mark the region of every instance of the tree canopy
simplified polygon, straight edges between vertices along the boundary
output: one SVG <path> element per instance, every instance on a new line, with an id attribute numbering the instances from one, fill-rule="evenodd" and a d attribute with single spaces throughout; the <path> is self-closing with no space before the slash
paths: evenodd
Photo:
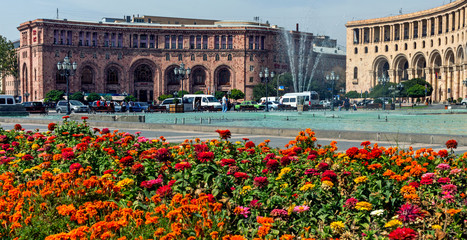
<path id="1" fill-rule="evenodd" d="M 236 100 L 241 99 L 245 97 L 245 95 L 241 90 L 237 89 L 232 89 L 230 94 L 229 98 Z"/>
<path id="2" fill-rule="evenodd" d="M 58 102 L 60 100 L 64 99 L 64 92 L 59 90 L 50 90 L 46 95 L 45 102 Z"/>
<path id="3" fill-rule="evenodd" d="M 84 100 L 84 96 L 82 92 L 77 92 L 73 93 L 70 97 L 70 100 L 77 100 L 83 102 Z"/>
<path id="4" fill-rule="evenodd" d="M 101 99 L 101 96 L 99 94 L 95 93 L 91 93 L 87 96 L 86 100 L 89 102 L 93 102 Z"/>
<path id="5" fill-rule="evenodd" d="M 18 77 L 18 66 L 16 50 L 15 50 L 12 42 L 7 40 L 6 38 L 0 35 L 0 73 L 2 73 L 6 75 L 10 75 L 14 77 Z"/>

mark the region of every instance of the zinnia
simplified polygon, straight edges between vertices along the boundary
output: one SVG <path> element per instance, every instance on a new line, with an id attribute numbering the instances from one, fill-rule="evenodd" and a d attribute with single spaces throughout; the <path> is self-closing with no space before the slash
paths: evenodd
<path id="1" fill-rule="evenodd" d="M 231 134 L 230 130 L 216 130 L 217 133 L 219 133 L 221 139 L 226 139 L 231 138 Z"/>
<path id="2" fill-rule="evenodd" d="M 420 208 L 416 205 L 408 204 L 403 204 L 397 213 L 399 217 L 399 221 L 400 220 L 405 223 L 408 223 L 414 221 L 419 218 L 423 218 L 424 214 L 422 213 Z"/>
<path id="3" fill-rule="evenodd" d="M 394 240 L 413 240 L 417 239 L 418 235 L 418 233 L 412 229 L 408 228 L 397 228 L 388 235 L 389 239 Z"/>
<path id="4" fill-rule="evenodd" d="M 269 182 L 268 181 L 267 177 L 255 177 L 254 180 L 254 185 L 258 187 L 258 188 L 262 188 L 267 186 Z"/>
<path id="5" fill-rule="evenodd" d="M 446 143 L 446 147 L 449 149 L 455 149 L 457 148 L 457 144 L 458 144 L 456 140 L 452 139 L 450 141 L 449 139 Z"/>
<path id="6" fill-rule="evenodd" d="M 211 152 L 200 152 L 197 156 L 198 160 L 203 163 L 204 162 L 208 162 L 214 159 L 214 154 Z"/>
<path id="7" fill-rule="evenodd" d="M 300 205 L 302 206 L 298 206 L 294 207 L 293 211 L 296 212 L 300 213 L 303 212 L 307 211 L 309 210 L 309 206 L 305 205 Z"/>

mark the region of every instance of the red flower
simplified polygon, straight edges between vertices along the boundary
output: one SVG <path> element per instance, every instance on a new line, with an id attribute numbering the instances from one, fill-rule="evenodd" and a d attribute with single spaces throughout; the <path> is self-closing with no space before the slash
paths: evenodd
<path id="1" fill-rule="evenodd" d="M 194 145 L 195 149 L 195 152 L 199 153 L 202 152 L 208 152 L 209 150 L 208 146 L 205 144 L 196 144 L 198 145 Z"/>
<path id="2" fill-rule="evenodd" d="M 361 143 L 361 146 L 365 146 L 365 147 L 370 145 L 371 144 L 370 141 L 365 141 Z"/>
<path id="3" fill-rule="evenodd" d="M 249 141 L 249 138 L 242 138 L 242 140 L 247 141 Z"/>
<path id="4" fill-rule="evenodd" d="M 254 180 L 254 185 L 258 187 L 259 188 L 266 187 L 268 184 L 269 183 L 267 177 L 255 177 Z"/>
<path id="5" fill-rule="evenodd" d="M 70 165 L 69 169 L 70 173 L 72 173 L 82 168 L 82 165 L 79 163 L 74 163 Z"/>
<path id="6" fill-rule="evenodd" d="M 418 235 L 418 233 L 412 229 L 403 227 L 405 228 L 398 228 L 391 232 L 388 237 L 392 240 L 413 240 L 417 239 Z"/>
<path id="7" fill-rule="evenodd" d="M 337 180 L 337 175 L 334 171 L 330 170 L 326 170 L 322 175 L 322 179 L 321 179 L 322 181 L 327 180 L 329 181 L 336 182 Z M 325 179 L 323 180 L 323 178 L 327 178 Z"/>
<path id="8" fill-rule="evenodd" d="M 22 160 L 28 161 L 34 159 L 34 157 L 33 156 L 29 154 L 24 154 L 26 155 L 22 156 Z"/>
<path id="9" fill-rule="evenodd" d="M 48 125 L 48 129 L 49 131 L 53 131 L 56 127 L 56 123 L 49 123 Z"/>
<path id="10" fill-rule="evenodd" d="M 251 141 L 247 142 L 245 144 L 246 149 L 247 148 L 254 148 L 255 146 L 255 144 Z"/>
<path id="11" fill-rule="evenodd" d="M 144 168 L 145 169 L 143 165 L 138 163 L 136 164 L 134 164 L 131 168 L 131 170 L 132 174 L 137 175 L 138 175 L 144 172 Z"/>
<path id="12" fill-rule="evenodd" d="M 160 195 L 160 197 L 167 197 L 172 194 L 172 189 L 169 185 L 166 185 L 159 187 L 156 192 L 156 193 Z"/>
<path id="13" fill-rule="evenodd" d="M 86 116 L 82 116 L 81 119 L 83 120 L 85 120 L 90 119 Z"/>
<path id="14" fill-rule="evenodd" d="M 181 163 L 177 163 L 175 166 L 175 169 L 180 170 L 190 169 L 192 167 L 190 163 L 188 162 L 179 162 Z"/>
<path id="15" fill-rule="evenodd" d="M 456 140 L 452 139 L 450 141 L 449 139 L 446 143 L 446 147 L 450 149 L 456 149 L 458 144 Z"/>
<path id="16" fill-rule="evenodd" d="M 378 158 L 382 155 L 382 150 L 378 149 L 379 148 L 374 148 L 370 153 L 367 158 L 369 159 L 373 159 Z"/>
<path id="17" fill-rule="evenodd" d="M 318 166 L 318 167 L 320 171 L 324 171 L 328 169 L 329 168 L 329 164 L 325 163 L 326 162 L 321 162 Z"/>
<path id="18" fill-rule="evenodd" d="M 122 165 L 127 167 L 132 166 L 134 161 L 133 157 L 129 156 L 126 156 L 124 157 L 119 160 L 120 164 L 122 164 Z"/>
<path id="19" fill-rule="evenodd" d="M 450 183 L 450 178 L 446 177 L 444 178 L 440 178 L 438 179 L 438 183 L 444 183 L 442 184 L 446 183 Z"/>
<path id="20" fill-rule="evenodd" d="M 270 170 L 274 171 L 275 170 L 279 167 L 279 162 L 277 160 L 271 159 L 273 160 L 269 160 L 266 164 L 266 167 Z"/>
<path id="21" fill-rule="evenodd" d="M 103 173 L 105 176 L 105 174 L 109 174 L 115 172 L 115 170 L 111 169 L 107 170 L 106 169 Z"/>
<path id="22" fill-rule="evenodd" d="M 249 179 L 247 178 L 249 177 L 246 173 L 242 172 L 237 172 L 234 174 L 235 178 Z"/>
<path id="23" fill-rule="evenodd" d="M 14 130 L 20 131 L 22 128 L 21 124 L 15 124 L 14 126 Z"/>
<path id="24" fill-rule="evenodd" d="M 236 163 L 237 162 L 233 159 L 222 159 L 221 162 L 221 166 L 226 166 L 226 165 L 230 166 L 231 165 L 235 165 Z"/>
<path id="25" fill-rule="evenodd" d="M 347 156 L 350 156 L 348 157 L 353 158 L 359 151 L 360 150 L 356 147 L 351 147 L 353 148 L 349 148 L 346 152 Z"/>
<path id="26" fill-rule="evenodd" d="M 291 157 L 287 156 L 283 156 L 280 161 L 281 166 L 285 166 L 289 165 L 292 159 Z"/>
<path id="27" fill-rule="evenodd" d="M 161 162 L 166 162 L 170 160 L 171 159 L 171 155 L 169 151 L 165 148 L 162 148 L 158 150 L 156 154 L 156 159 Z"/>
<path id="28" fill-rule="evenodd" d="M 218 133 L 219 133 L 221 139 L 226 139 L 231 138 L 231 134 L 230 130 L 219 130 L 219 129 L 215 131 Z"/>
<path id="29" fill-rule="evenodd" d="M 397 213 L 399 216 L 399 220 L 400 220 L 405 223 L 408 223 L 417 220 L 418 218 L 422 218 L 425 216 L 424 215 L 420 208 L 416 205 L 408 204 L 403 204 Z"/>
<path id="30" fill-rule="evenodd" d="M 439 151 L 438 154 L 440 157 L 444 157 L 443 158 L 448 156 L 448 154 L 447 150 L 443 149 Z"/>
<path id="31" fill-rule="evenodd" d="M 70 116 L 63 116 L 62 119 L 66 119 L 70 118 Z"/>
<path id="32" fill-rule="evenodd" d="M 208 162 L 213 160 L 214 158 L 214 154 L 211 152 L 202 152 L 197 155 L 199 161 L 202 162 Z"/>
<path id="33" fill-rule="evenodd" d="M 65 148 L 63 149 L 62 150 L 62 158 L 65 160 L 70 160 L 74 158 L 74 153 L 72 149 L 73 148 Z"/>

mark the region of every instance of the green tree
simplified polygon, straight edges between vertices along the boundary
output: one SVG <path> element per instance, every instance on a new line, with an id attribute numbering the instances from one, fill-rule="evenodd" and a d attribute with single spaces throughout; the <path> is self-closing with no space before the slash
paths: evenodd
<path id="1" fill-rule="evenodd" d="M 222 99 L 223 95 L 224 97 L 225 92 L 220 91 L 216 91 L 214 95 L 217 99 Z"/>
<path id="2" fill-rule="evenodd" d="M 180 97 L 180 98 L 189 93 L 189 92 L 185 90 L 181 90 L 180 92 L 179 90 L 177 96 Z"/>
<path id="3" fill-rule="evenodd" d="M 89 102 L 93 102 L 101 99 L 101 96 L 99 94 L 95 93 L 91 93 L 87 96 L 86 100 Z"/>
<path id="4" fill-rule="evenodd" d="M 124 101 L 128 102 L 132 101 L 133 102 L 137 101 L 136 97 L 132 95 L 129 95 L 125 97 L 124 100 Z"/>
<path id="5" fill-rule="evenodd" d="M 242 99 L 246 96 L 245 95 L 241 90 L 237 89 L 232 89 L 229 97 L 230 98 L 235 100 Z"/>
<path id="6" fill-rule="evenodd" d="M 193 94 L 203 94 L 205 93 L 201 90 L 197 91 Z"/>
<path id="7" fill-rule="evenodd" d="M 6 75 L 10 75 L 16 78 L 18 75 L 18 64 L 17 55 L 12 42 L 7 40 L 6 38 L 0 35 L 0 73 L 2 73 Z"/>
<path id="8" fill-rule="evenodd" d="M 59 90 L 52 90 L 47 93 L 45 98 L 45 102 L 55 102 L 55 103 L 59 101 L 60 100 L 64 99 L 64 92 Z"/>
<path id="9" fill-rule="evenodd" d="M 77 100 L 83 102 L 84 100 L 84 96 L 82 92 L 77 92 L 73 93 L 70 97 L 70 100 Z"/>
<path id="10" fill-rule="evenodd" d="M 408 93 L 407 94 L 408 97 L 415 98 L 424 97 L 425 95 L 425 87 L 421 85 L 418 84 L 414 85 L 405 91 Z"/>
<path id="11" fill-rule="evenodd" d="M 160 95 L 158 98 L 158 100 L 162 102 L 163 101 L 168 98 L 173 98 L 173 95 L 171 94 L 167 94 L 169 95 Z"/>
<path id="12" fill-rule="evenodd" d="M 424 80 L 419 78 L 416 78 L 403 82 L 403 87 L 401 95 L 410 97 L 414 98 L 419 97 L 425 97 L 425 85 L 427 88 L 426 96 L 431 96 L 433 89 L 432 85 Z M 420 89 L 420 87 L 423 88 L 423 94 L 420 95 L 418 90 L 416 89 Z M 421 86 L 411 90 L 410 89 L 417 85 Z M 419 94 L 417 95 L 412 95 L 414 94 Z"/>
<path id="13" fill-rule="evenodd" d="M 361 94 L 356 91 L 350 91 L 346 93 L 345 96 L 345 97 L 352 98 L 360 98 L 361 96 Z"/>
<path id="14" fill-rule="evenodd" d="M 105 96 L 104 94 L 104 99 L 107 101 L 112 101 L 112 95 L 110 94 L 106 94 Z"/>

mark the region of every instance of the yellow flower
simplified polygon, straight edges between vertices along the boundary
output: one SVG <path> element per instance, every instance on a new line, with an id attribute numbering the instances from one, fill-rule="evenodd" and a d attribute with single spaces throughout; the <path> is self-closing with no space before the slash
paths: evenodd
<path id="1" fill-rule="evenodd" d="M 334 185 L 331 181 L 326 181 L 326 180 L 322 182 L 321 188 L 325 189 L 323 190 L 327 190 L 331 189 Z"/>
<path id="2" fill-rule="evenodd" d="M 105 174 L 101 176 L 101 179 L 112 179 L 112 175 L 110 174 Z"/>
<path id="3" fill-rule="evenodd" d="M 339 232 L 338 233 L 343 231 L 345 227 L 345 224 L 341 221 L 335 221 L 337 222 L 332 222 L 330 225 L 331 229 L 335 232 Z"/>
<path id="4" fill-rule="evenodd" d="M 368 181 L 368 177 L 364 176 L 360 176 L 362 177 L 356 177 L 358 178 L 354 179 L 354 182 L 358 184 Z"/>
<path id="5" fill-rule="evenodd" d="M 241 192 L 240 193 L 241 195 L 245 195 L 246 193 L 252 189 L 251 186 L 248 185 L 243 187 Z"/>
<path id="6" fill-rule="evenodd" d="M 23 169 L 23 174 L 27 174 L 33 172 L 33 170 L 31 169 L 25 169 L 24 171 Z"/>
<path id="7" fill-rule="evenodd" d="M 314 188 L 316 186 L 313 184 L 306 184 L 300 188 L 300 191 L 306 191 Z"/>
<path id="8" fill-rule="evenodd" d="M 39 166 L 35 166 L 30 169 L 34 170 L 39 170 L 42 168 Z"/>
<path id="9" fill-rule="evenodd" d="M 402 225 L 402 222 L 396 219 L 395 219 L 393 220 L 392 220 L 386 223 L 385 226 L 386 228 L 390 228 Z"/>
<path id="10" fill-rule="evenodd" d="M 235 144 L 238 145 L 242 143 L 240 141 L 236 141 Z"/>
<path id="11" fill-rule="evenodd" d="M 281 187 L 281 191 L 282 190 L 288 187 L 289 186 L 288 183 L 285 183 L 280 186 Z"/>
<path id="12" fill-rule="evenodd" d="M 278 176 L 275 180 L 279 180 L 282 179 L 283 176 L 291 171 L 291 168 L 287 167 L 286 167 L 282 169 Z"/>
<path id="13" fill-rule="evenodd" d="M 443 228 L 439 225 L 432 225 L 432 229 L 434 230 L 438 229 L 442 229 Z"/>
<path id="14" fill-rule="evenodd" d="M 364 210 L 368 211 L 372 210 L 372 204 L 364 201 L 360 201 L 362 202 L 358 202 L 355 207 L 358 210 L 364 211 Z"/>
<path id="15" fill-rule="evenodd" d="M 61 173 L 61 170 L 57 168 L 54 168 L 53 171 L 55 173 Z"/>
<path id="16" fill-rule="evenodd" d="M 24 153 L 19 153 L 14 155 L 19 158 L 20 158 L 24 156 L 26 154 Z"/>
<path id="17" fill-rule="evenodd" d="M 288 212 L 288 215 L 292 215 L 290 214 L 292 213 L 294 208 L 295 208 L 296 204 L 291 205 L 287 210 Z"/>
<path id="18" fill-rule="evenodd" d="M 37 150 L 40 146 L 36 143 L 34 143 L 31 148 L 33 149 L 31 150 Z"/>
<path id="19" fill-rule="evenodd" d="M 122 188 L 123 188 L 127 186 L 133 185 L 134 181 L 134 180 L 127 178 L 125 179 L 120 181 L 115 185 Z"/>

